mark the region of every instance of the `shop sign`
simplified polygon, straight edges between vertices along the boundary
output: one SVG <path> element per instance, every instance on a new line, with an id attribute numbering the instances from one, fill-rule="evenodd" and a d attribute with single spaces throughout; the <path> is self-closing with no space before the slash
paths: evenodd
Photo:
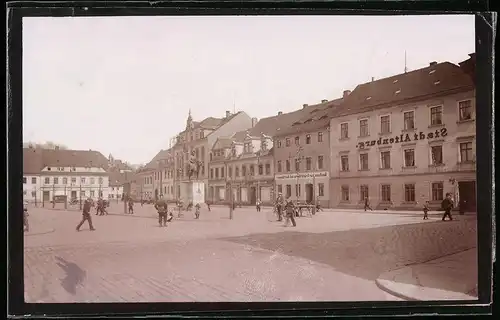
<path id="1" fill-rule="evenodd" d="M 421 140 L 441 138 L 447 136 L 447 128 L 436 129 L 434 132 L 429 132 L 426 134 L 422 132 L 411 134 L 403 134 L 389 138 L 380 138 L 377 140 L 375 140 L 360 142 L 356 145 L 357 148 L 362 149 L 366 147 L 377 145 L 388 145 L 396 143 L 404 143 Z"/>
<path id="2" fill-rule="evenodd" d="M 300 173 L 276 175 L 275 178 L 276 180 L 289 179 L 311 178 L 315 177 L 316 178 L 328 177 L 328 173 L 329 172 L 325 171 L 324 172 L 320 172 Z"/>

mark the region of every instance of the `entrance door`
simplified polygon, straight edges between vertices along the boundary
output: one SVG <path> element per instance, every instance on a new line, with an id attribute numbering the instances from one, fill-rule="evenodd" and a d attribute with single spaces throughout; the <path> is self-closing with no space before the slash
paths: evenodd
<path id="1" fill-rule="evenodd" d="M 314 202 L 313 185 L 311 184 L 306 184 L 305 188 L 306 194 L 306 203 L 312 203 Z"/>
<path id="2" fill-rule="evenodd" d="M 250 190 L 250 203 L 252 204 L 256 204 L 256 187 L 251 187 Z"/>
<path id="3" fill-rule="evenodd" d="M 50 201 L 50 191 L 43 191 L 43 201 Z"/>
<path id="4" fill-rule="evenodd" d="M 75 191 L 71 191 L 71 199 L 77 199 L 77 192 Z"/>
<path id="5" fill-rule="evenodd" d="M 476 185 L 475 181 L 461 181 L 463 182 L 458 182 L 459 196 L 459 198 L 460 204 L 464 206 L 464 211 L 469 212 L 476 212 Z"/>

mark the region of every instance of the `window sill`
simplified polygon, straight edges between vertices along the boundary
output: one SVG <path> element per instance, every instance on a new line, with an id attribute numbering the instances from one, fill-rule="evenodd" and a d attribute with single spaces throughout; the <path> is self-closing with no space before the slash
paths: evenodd
<path id="1" fill-rule="evenodd" d="M 349 204 L 352 202 L 349 200 L 342 200 L 338 203 L 345 204 Z"/>
<path id="2" fill-rule="evenodd" d="M 431 164 L 429 165 L 430 169 L 432 167 L 441 167 L 445 166 L 444 163 L 437 163 L 433 164 Z"/>
<path id="3" fill-rule="evenodd" d="M 403 133 L 412 133 L 417 131 L 417 128 L 412 128 L 410 129 L 404 129 L 400 131 Z"/>
<path id="4" fill-rule="evenodd" d="M 476 120 L 472 118 L 470 119 L 463 119 L 456 122 L 458 124 L 468 123 L 473 122 Z"/>
<path id="5" fill-rule="evenodd" d="M 392 170 L 392 168 L 379 168 L 379 171 L 387 171 Z"/>
<path id="6" fill-rule="evenodd" d="M 358 169 L 358 171 L 363 172 L 371 171 L 368 169 L 369 168 L 365 169 Z"/>
<path id="7" fill-rule="evenodd" d="M 403 170 L 408 169 L 409 170 L 418 168 L 415 166 L 403 166 L 402 168 Z"/>
<path id="8" fill-rule="evenodd" d="M 475 161 L 471 160 L 469 161 L 464 161 L 456 163 L 459 165 L 471 165 L 476 163 Z"/>
<path id="9" fill-rule="evenodd" d="M 417 202 L 415 201 L 404 201 L 400 204 L 405 205 L 412 206 L 416 206 L 417 204 Z"/>
<path id="10" fill-rule="evenodd" d="M 432 124 L 427 127 L 429 128 L 441 128 L 446 126 L 442 123 L 440 124 Z"/>
<path id="11" fill-rule="evenodd" d="M 362 135 L 358 136 L 358 139 L 368 138 L 371 136 L 369 135 Z"/>
<path id="12" fill-rule="evenodd" d="M 340 170 L 341 173 L 348 173 L 351 171 L 349 170 Z"/>
<path id="13" fill-rule="evenodd" d="M 392 131 L 388 132 L 381 132 L 377 135 L 382 136 L 388 136 L 392 134 Z"/>
<path id="14" fill-rule="evenodd" d="M 350 140 L 350 137 L 346 137 L 342 138 L 339 138 L 339 141 L 346 141 Z"/>

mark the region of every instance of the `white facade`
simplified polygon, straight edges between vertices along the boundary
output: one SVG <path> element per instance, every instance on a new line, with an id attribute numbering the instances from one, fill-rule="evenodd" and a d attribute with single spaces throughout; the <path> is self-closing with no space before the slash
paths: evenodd
<path id="1" fill-rule="evenodd" d="M 109 187 L 108 199 L 111 200 L 120 200 L 122 199 L 123 191 L 123 186 L 121 185 L 115 185 Z"/>
<path id="2" fill-rule="evenodd" d="M 23 176 L 23 199 L 29 202 L 37 202 L 41 199 L 40 196 L 41 196 L 40 192 L 41 180 L 42 182 L 40 175 L 27 175 Z"/>

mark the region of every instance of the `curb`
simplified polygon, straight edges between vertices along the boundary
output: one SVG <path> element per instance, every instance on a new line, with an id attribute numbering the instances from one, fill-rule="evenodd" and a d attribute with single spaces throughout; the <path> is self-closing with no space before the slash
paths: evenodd
<path id="1" fill-rule="evenodd" d="M 53 233 L 56 231 L 54 230 L 56 229 L 52 228 L 48 231 L 33 233 L 24 231 L 24 236 L 30 236 L 41 235 Z"/>

